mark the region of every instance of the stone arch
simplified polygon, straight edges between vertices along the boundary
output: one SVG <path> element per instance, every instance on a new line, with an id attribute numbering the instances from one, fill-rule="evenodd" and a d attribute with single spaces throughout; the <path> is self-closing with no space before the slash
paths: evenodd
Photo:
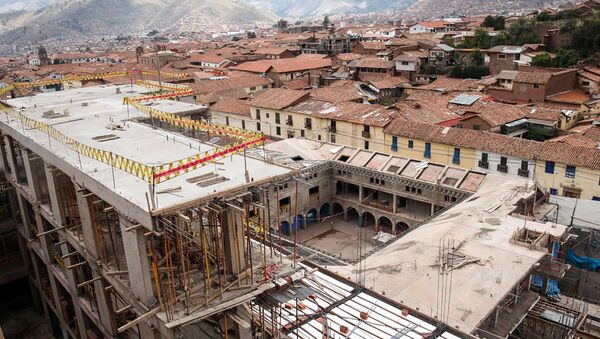
<path id="1" fill-rule="evenodd" d="M 306 215 L 306 226 L 316 223 L 318 220 L 317 209 L 315 208 L 313 208 L 309 210 Z"/>
<path id="2" fill-rule="evenodd" d="M 322 220 L 327 217 L 330 216 L 331 212 L 331 207 L 329 203 L 326 203 L 322 205 L 319 210 L 319 220 Z"/>
<path id="3" fill-rule="evenodd" d="M 359 226 L 369 227 L 373 226 L 374 228 L 376 219 L 375 216 L 370 212 L 367 211 L 362 214 L 362 219 L 363 223 Z"/>
<path id="4" fill-rule="evenodd" d="M 289 222 L 285 220 L 283 221 L 281 221 L 281 228 L 283 235 L 289 236 L 291 235 L 291 231 Z"/>
<path id="5" fill-rule="evenodd" d="M 346 210 L 346 216 L 345 220 L 349 222 L 353 221 L 353 220 L 360 226 L 361 219 L 359 213 L 355 208 L 351 207 Z"/>
<path id="6" fill-rule="evenodd" d="M 333 206 L 333 215 L 336 216 L 340 215 L 344 212 L 344 208 L 341 204 L 337 203 L 334 203 Z"/>
<path id="7" fill-rule="evenodd" d="M 378 219 L 377 224 L 377 228 L 378 232 L 380 230 L 384 232 L 392 234 L 393 230 L 393 225 L 394 225 L 390 219 L 384 216 L 382 216 Z"/>
<path id="8" fill-rule="evenodd" d="M 397 222 L 395 226 L 395 234 L 401 234 L 409 230 L 410 228 L 410 227 L 407 223 L 403 222 Z"/>

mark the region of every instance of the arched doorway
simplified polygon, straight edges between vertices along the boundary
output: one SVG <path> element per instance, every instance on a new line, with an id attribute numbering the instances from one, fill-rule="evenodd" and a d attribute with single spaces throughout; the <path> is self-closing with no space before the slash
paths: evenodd
<path id="1" fill-rule="evenodd" d="M 373 214 L 369 212 L 364 212 L 363 215 L 363 224 L 358 226 L 365 227 L 375 226 L 375 218 Z"/>
<path id="2" fill-rule="evenodd" d="M 339 204 L 338 203 L 334 203 L 333 206 L 333 215 L 336 216 L 340 216 L 344 211 L 343 207 Z"/>
<path id="3" fill-rule="evenodd" d="M 292 235 L 291 234 L 290 226 L 288 221 L 282 221 L 281 223 L 281 227 L 283 234 L 283 235 L 288 236 Z"/>
<path id="4" fill-rule="evenodd" d="M 395 228 L 395 234 L 400 234 L 404 233 L 410 229 L 409 225 L 403 222 L 397 222 Z"/>
<path id="5" fill-rule="evenodd" d="M 355 223 L 360 226 L 361 222 L 361 219 L 359 214 L 355 208 L 348 208 L 346 211 L 346 221 L 350 223 Z"/>
<path id="6" fill-rule="evenodd" d="M 326 203 L 322 205 L 319 212 L 320 212 L 319 217 L 320 217 L 319 220 L 322 220 L 330 215 L 330 207 L 329 203 Z"/>
<path id="7" fill-rule="evenodd" d="M 393 224 L 390 219 L 384 216 L 383 216 L 379 218 L 377 225 L 378 226 L 376 230 L 381 231 L 392 234 L 391 233 L 393 232 Z"/>
<path id="8" fill-rule="evenodd" d="M 292 233 L 296 227 L 300 227 L 297 229 L 301 229 L 304 228 L 304 217 L 300 214 L 298 214 L 298 215 L 294 217 L 292 225 Z"/>
<path id="9" fill-rule="evenodd" d="M 306 226 L 313 224 L 317 222 L 317 211 L 314 207 L 313 209 L 309 210 L 306 216 Z"/>

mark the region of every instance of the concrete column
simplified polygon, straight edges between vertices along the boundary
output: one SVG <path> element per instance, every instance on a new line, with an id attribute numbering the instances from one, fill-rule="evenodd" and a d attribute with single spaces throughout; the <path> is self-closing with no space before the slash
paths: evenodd
<path id="1" fill-rule="evenodd" d="M 233 321 L 230 321 L 231 324 L 235 326 L 235 337 L 239 339 L 252 339 L 251 322 L 251 316 L 247 310 L 242 306 L 238 306 L 235 310 L 237 315 L 243 320 L 247 322 L 243 324 L 239 324 Z"/>
<path id="2" fill-rule="evenodd" d="M 397 195 L 394 194 L 393 197 L 393 212 L 394 214 L 397 213 Z"/>
<path id="3" fill-rule="evenodd" d="M 113 314 L 114 314 L 114 310 L 110 300 L 105 290 L 105 285 L 103 280 L 95 281 L 93 285 L 96 297 L 100 321 L 105 330 L 113 336 L 116 337 L 116 330 L 117 326 Z"/>
<path id="4" fill-rule="evenodd" d="M 81 268 L 76 268 L 74 269 L 65 269 L 66 273 L 67 281 L 69 288 L 72 302 L 77 324 L 79 335 L 83 338 L 87 338 L 86 329 L 81 308 L 79 302 L 79 294 L 77 288 L 77 281 L 75 277 L 74 270 Z M 65 266 L 69 266 L 78 263 L 73 260 L 73 257 L 68 257 L 64 259 Z M 60 245 L 62 255 L 65 255 L 69 253 L 69 249 L 67 244 Z"/>
<path id="5" fill-rule="evenodd" d="M 125 231 L 125 229 L 134 225 L 132 222 L 120 216 L 120 223 L 122 239 L 123 240 L 129 278 L 131 289 L 134 295 L 146 306 L 150 306 L 154 304 L 154 298 L 151 279 L 149 262 L 146 249 L 146 241 L 142 230 Z"/>
<path id="6" fill-rule="evenodd" d="M 5 140 L 7 155 L 7 159 L 8 165 L 11 170 L 10 174 L 13 179 L 13 180 L 17 181 L 16 172 L 16 160 L 13 148 L 12 147 L 12 138 L 9 136 L 4 136 Z"/>
<path id="7" fill-rule="evenodd" d="M 35 180 L 38 178 L 34 173 L 34 165 L 30 159 L 30 151 L 22 147 L 21 152 L 21 157 L 22 157 L 27 179 L 27 185 L 30 192 L 35 201 L 38 202 L 41 200 L 41 193 L 39 184 L 39 180 Z"/>
<path id="8" fill-rule="evenodd" d="M 23 230 L 26 236 L 28 241 L 31 241 L 32 237 L 30 226 L 34 221 L 33 219 L 32 221 L 27 211 L 27 200 L 20 195 L 18 195 L 17 198 L 17 202 L 19 206 L 19 209 L 21 216 L 23 226 Z"/>
<path id="9" fill-rule="evenodd" d="M 95 228 L 92 216 L 93 216 L 92 211 L 93 206 L 90 203 L 88 198 L 84 197 L 85 192 L 83 192 L 78 189 L 78 185 L 76 185 L 76 190 L 75 191 L 76 197 L 82 229 L 84 241 L 86 248 L 89 253 L 96 258 L 99 258 L 98 244 L 96 239 L 96 235 Z"/>
<path id="10" fill-rule="evenodd" d="M 435 212 L 435 204 L 431 204 L 431 207 L 430 216 L 434 214 Z"/>
<path id="11" fill-rule="evenodd" d="M 244 257 L 245 257 L 243 242 L 243 231 L 242 226 L 241 213 L 237 213 L 231 209 L 226 210 L 227 216 L 222 218 L 223 222 L 222 227 L 225 244 L 224 248 L 225 252 L 225 257 L 228 258 L 227 263 L 227 271 L 237 274 L 246 270 Z"/>
<path id="12" fill-rule="evenodd" d="M 58 224 L 65 225 L 65 218 L 62 212 L 60 205 L 58 191 L 57 186 L 57 173 L 52 166 L 46 164 L 45 167 L 48 189 L 49 195 L 50 205 L 54 219 Z"/>

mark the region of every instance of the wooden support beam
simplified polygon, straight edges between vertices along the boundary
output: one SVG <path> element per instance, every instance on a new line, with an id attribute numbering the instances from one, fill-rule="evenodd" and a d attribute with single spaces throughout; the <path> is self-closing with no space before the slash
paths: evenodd
<path id="1" fill-rule="evenodd" d="M 86 261 L 82 261 L 84 262 L 77 263 L 66 267 L 66 269 L 71 269 L 82 266 L 88 264 Z"/>
<path id="2" fill-rule="evenodd" d="M 160 311 L 160 307 L 158 307 L 151 310 L 135 319 L 124 325 L 118 328 L 117 333 L 122 333 L 128 329 L 134 326 L 148 318 L 156 314 Z"/>
<path id="3" fill-rule="evenodd" d="M 124 312 L 132 308 L 133 307 L 132 305 L 128 305 L 124 307 L 115 311 L 116 314 L 119 314 Z"/>
<path id="4" fill-rule="evenodd" d="M 138 228 L 144 227 L 140 224 L 135 224 L 135 225 L 125 228 L 125 231 L 129 232 L 135 230 L 140 229 Z"/>
<path id="5" fill-rule="evenodd" d="M 128 274 L 128 271 L 113 271 L 111 272 L 106 272 L 106 275 L 111 276 L 115 276 Z"/>
<path id="6" fill-rule="evenodd" d="M 103 212 L 106 213 L 114 211 L 114 207 L 113 206 L 109 206 L 109 207 L 103 209 Z"/>
<path id="7" fill-rule="evenodd" d="M 103 200 L 96 200 L 91 203 L 94 205 L 96 205 L 103 202 Z"/>
<path id="8" fill-rule="evenodd" d="M 39 238 L 46 235 L 62 230 L 66 228 L 67 227 L 63 226 L 61 227 L 47 231 L 43 232 L 37 234 L 36 237 Z"/>
<path id="9" fill-rule="evenodd" d="M 92 193 L 89 193 L 82 195 L 82 198 L 87 198 L 91 196 L 93 196 L 96 194 Z"/>
<path id="10" fill-rule="evenodd" d="M 53 245 L 54 246 L 60 246 L 67 243 L 67 241 L 65 240 L 58 242 Z"/>
<path id="11" fill-rule="evenodd" d="M 80 288 L 90 284 L 103 278 L 100 276 L 97 277 L 92 279 L 84 282 L 77 285 L 77 288 Z"/>
<path id="12" fill-rule="evenodd" d="M 78 252 L 76 251 L 69 253 L 62 256 L 61 259 L 63 259 L 63 260 L 74 255 L 78 254 Z"/>

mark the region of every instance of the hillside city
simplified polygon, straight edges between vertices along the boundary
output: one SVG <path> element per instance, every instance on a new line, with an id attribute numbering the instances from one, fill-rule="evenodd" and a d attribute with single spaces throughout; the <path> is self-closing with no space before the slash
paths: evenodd
<path id="1" fill-rule="evenodd" d="M 89 0 L 0 2 L 0 297 L 0 338 L 255 338 L 490 338 L 533 339 L 600 338 L 600 4 L 600 0 L 482 2 L 467 0 L 374 1 L 366 5 L 350 0 L 334 4 L 320 1 L 182 1 L 177 5 Z"/>

